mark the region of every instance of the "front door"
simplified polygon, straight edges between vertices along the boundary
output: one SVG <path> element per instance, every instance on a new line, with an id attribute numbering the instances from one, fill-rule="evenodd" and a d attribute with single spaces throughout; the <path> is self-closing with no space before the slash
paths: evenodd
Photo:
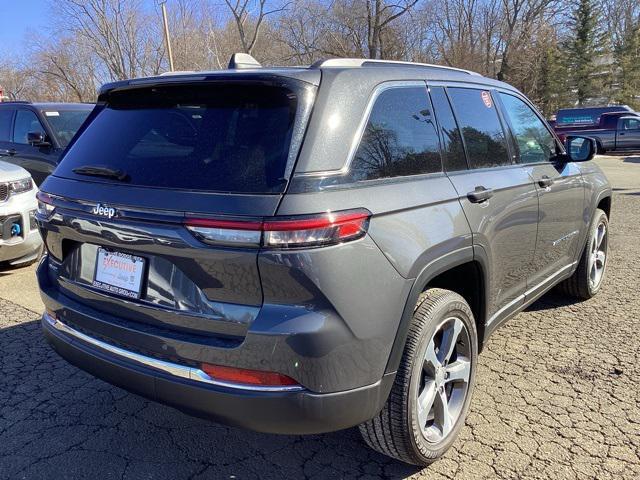
<path id="1" fill-rule="evenodd" d="M 620 119 L 617 135 L 617 149 L 636 149 L 640 148 L 640 117 L 636 118 L 626 118 Z"/>
<path id="2" fill-rule="evenodd" d="M 511 93 L 501 92 L 500 97 L 504 111 L 516 141 L 518 162 L 529 168 L 537 191 L 539 206 L 538 226 L 532 272 L 527 287 L 527 296 L 534 296 L 554 283 L 555 279 L 561 276 L 573 267 L 583 222 L 584 185 L 580 169 L 574 163 L 559 163 L 555 161 L 560 150 L 554 137 L 532 107 L 523 99 Z"/>
<path id="3" fill-rule="evenodd" d="M 448 87 L 447 90 L 463 140 L 468 162 L 468 170 L 447 173 L 458 193 L 460 201 L 472 231 L 474 245 L 485 253 L 490 275 L 488 289 L 488 324 L 505 316 L 522 305 L 535 247 L 538 211 L 537 193 L 528 169 L 514 163 L 507 142 L 505 132 L 494 101 L 495 92 L 474 88 Z M 438 95 L 437 86 L 431 89 L 432 98 Z M 437 110 L 439 122 L 442 126 L 443 114 Z M 451 133 L 445 132 L 445 137 L 452 138 Z"/>
<path id="4" fill-rule="evenodd" d="M 19 109 L 16 113 L 14 125 L 13 138 L 13 147 L 15 153 L 10 160 L 11 162 L 19 165 L 29 171 L 35 183 L 39 186 L 50 173 L 52 173 L 56 165 L 54 147 L 50 146 L 35 146 L 28 143 L 27 134 L 33 132 L 42 132 L 46 137 L 46 131 L 33 111 L 25 109 Z"/>

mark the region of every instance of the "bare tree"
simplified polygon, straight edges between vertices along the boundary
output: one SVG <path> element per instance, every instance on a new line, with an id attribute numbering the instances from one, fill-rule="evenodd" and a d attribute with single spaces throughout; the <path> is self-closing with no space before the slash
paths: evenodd
<path id="1" fill-rule="evenodd" d="M 242 48 L 242 52 L 251 54 L 257 42 L 261 27 L 266 17 L 273 14 L 281 12 L 287 9 L 290 3 L 285 3 L 284 5 L 270 9 L 266 8 L 267 0 L 237 0 L 233 1 L 229 0 L 224 0 L 234 20 L 239 35 Z M 250 10 L 252 6 L 257 6 L 257 12 L 252 19 Z"/>

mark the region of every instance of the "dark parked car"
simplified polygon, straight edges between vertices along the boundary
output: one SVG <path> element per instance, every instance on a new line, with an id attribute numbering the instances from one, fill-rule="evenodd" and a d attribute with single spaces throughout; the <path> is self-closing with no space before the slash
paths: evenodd
<path id="1" fill-rule="evenodd" d="M 42 321 L 45 337 L 65 359 L 99 377 L 150 398 L 222 422 L 265 432 L 298 434 L 326 432 L 358 425 L 366 442 L 380 452 L 412 464 L 427 464 L 445 453 L 464 424 L 475 382 L 478 354 L 494 329 L 559 283 L 569 296 L 588 299 L 599 291 L 606 269 L 611 188 L 605 176 L 593 161 L 594 141 L 573 137 L 566 152 L 532 104 L 512 86 L 467 71 L 426 65 L 353 59 L 332 59 L 304 68 L 261 68 L 251 57 L 238 56 L 229 70 L 164 76 L 113 83 L 102 87 L 96 108 L 39 194 L 38 220 L 47 251 L 37 270 L 45 311 Z"/>
<path id="2" fill-rule="evenodd" d="M 1 102 L 0 107 L 0 160 L 19 165 L 30 173 L 38 187 L 57 165 L 60 155 L 94 107 L 94 104 L 6 102 Z"/>
<path id="3" fill-rule="evenodd" d="M 566 128 L 557 133 L 560 139 L 564 141 L 568 136 L 575 135 L 588 136 L 596 141 L 598 153 L 603 153 L 611 151 L 640 150 L 640 114 L 633 112 L 620 112 L 604 114 L 600 117 L 599 123 L 594 127 L 588 128 L 584 127 L 578 129 Z"/>
<path id="4" fill-rule="evenodd" d="M 608 113 L 619 112 L 633 112 L 633 109 L 625 105 L 613 105 L 615 106 L 595 107 L 586 107 L 559 109 L 555 116 L 555 128 L 587 126 L 593 126 L 598 124 L 601 115 Z"/>

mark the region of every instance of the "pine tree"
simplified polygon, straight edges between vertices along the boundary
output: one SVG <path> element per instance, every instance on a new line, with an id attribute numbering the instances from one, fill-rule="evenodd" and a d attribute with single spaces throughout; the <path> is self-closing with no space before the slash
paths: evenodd
<path id="1" fill-rule="evenodd" d="M 640 18 L 633 27 L 627 31 L 620 44 L 615 47 L 615 55 L 617 71 L 618 89 L 616 96 L 616 100 L 622 104 L 626 104 L 637 110 L 640 110 Z"/>
<path id="2" fill-rule="evenodd" d="M 577 99 L 579 105 L 583 105 L 591 98 L 598 96 L 600 79 L 596 76 L 596 58 L 598 54 L 602 53 L 600 48 L 601 36 L 598 31 L 598 19 L 594 0 L 580 0 L 572 15 L 571 24 L 573 34 L 569 45 L 570 59 L 570 76 Z"/>
<path id="3" fill-rule="evenodd" d="M 567 82 L 568 70 L 561 48 L 556 39 L 552 39 L 548 44 L 543 47 L 542 54 L 542 60 L 540 66 L 540 79 L 538 87 L 539 95 L 539 103 L 545 115 L 550 116 L 556 112 L 559 108 L 563 108 L 569 106 L 571 102 L 571 90 L 568 80 Z"/>

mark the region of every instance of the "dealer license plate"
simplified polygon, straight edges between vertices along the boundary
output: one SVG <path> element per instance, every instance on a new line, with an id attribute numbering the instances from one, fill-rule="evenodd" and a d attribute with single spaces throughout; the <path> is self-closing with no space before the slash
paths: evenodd
<path id="1" fill-rule="evenodd" d="M 125 253 L 114 251 L 109 251 L 103 248 L 98 248 L 93 286 L 99 289 L 107 291 L 114 294 L 132 298 L 140 298 L 143 274 L 144 273 L 145 261 L 142 257 Z"/>

